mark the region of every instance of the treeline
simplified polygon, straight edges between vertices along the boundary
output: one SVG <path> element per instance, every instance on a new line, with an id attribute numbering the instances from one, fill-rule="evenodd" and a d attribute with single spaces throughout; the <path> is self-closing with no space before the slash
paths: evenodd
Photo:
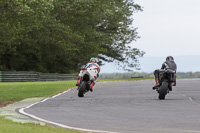
<path id="1" fill-rule="evenodd" d="M 182 72 L 178 72 L 177 75 L 178 78 L 200 78 L 200 72 L 184 72 L 186 73 Z"/>
<path id="2" fill-rule="evenodd" d="M 125 78 L 138 77 L 150 78 L 154 78 L 154 77 L 153 73 L 136 72 L 135 72 L 133 73 L 116 73 L 106 74 L 102 74 L 100 75 L 100 79 L 121 79 Z M 200 72 L 178 72 L 177 74 L 177 78 L 200 78 Z"/>
<path id="3" fill-rule="evenodd" d="M 134 77 L 144 77 L 145 78 L 154 77 L 153 73 L 149 73 L 139 72 L 135 72 L 131 73 L 117 73 L 105 74 L 101 74 L 100 72 L 100 77 L 98 78 L 103 79 L 124 79 Z"/>
<path id="4" fill-rule="evenodd" d="M 138 66 L 138 57 L 144 56 L 142 55 L 145 53 L 135 48 L 131 48 L 128 44 L 138 38 L 136 28 L 130 26 L 133 20 L 131 17 L 134 12 L 141 11 L 141 7 L 139 5 L 135 4 L 133 0 L 1 0 L 0 3 L 0 70 L 21 71 L 57 72 L 60 73 L 70 73 L 77 72 L 83 64 L 87 63 L 91 57 L 97 57 L 102 61 L 116 61 L 124 63 L 122 67 L 125 69 L 136 67 Z"/>

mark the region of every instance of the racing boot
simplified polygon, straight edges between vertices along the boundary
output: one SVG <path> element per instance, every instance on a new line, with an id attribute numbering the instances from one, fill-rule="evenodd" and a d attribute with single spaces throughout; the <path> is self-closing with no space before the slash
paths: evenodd
<path id="1" fill-rule="evenodd" d="M 95 84 L 93 81 L 90 86 L 90 91 L 93 92 L 93 87 Z"/>
<path id="2" fill-rule="evenodd" d="M 170 84 L 169 91 L 172 91 L 172 86 L 174 86 L 174 83 L 173 82 Z"/>
<path id="3" fill-rule="evenodd" d="M 176 86 L 176 78 L 173 85 L 174 86 Z"/>
<path id="4" fill-rule="evenodd" d="M 79 86 L 80 84 L 80 80 L 83 78 L 79 76 L 78 79 L 77 84 L 76 82 L 76 86 Z"/>
<path id="5" fill-rule="evenodd" d="M 155 78 L 156 85 L 152 88 L 153 90 L 157 89 L 160 85 L 159 86 L 159 82 L 158 78 Z"/>

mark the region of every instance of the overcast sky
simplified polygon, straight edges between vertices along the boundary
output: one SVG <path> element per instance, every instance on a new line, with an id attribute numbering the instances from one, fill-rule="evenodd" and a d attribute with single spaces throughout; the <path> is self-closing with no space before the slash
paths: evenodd
<path id="1" fill-rule="evenodd" d="M 200 60 L 200 56 L 188 56 L 191 55 L 200 55 L 200 0 L 135 0 L 135 4 L 136 3 L 143 7 L 143 12 L 134 13 L 133 17 L 134 19 L 133 26 L 138 28 L 137 32 L 141 38 L 136 41 L 132 42 L 132 47 L 138 48 L 146 53 L 144 57 L 140 59 L 141 71 L 150 72 L 156 69 L 160 68 L 161 64 L 165 61 L 166 56 L 170 55 L 174 56 L 178 66 L 178 70 L 185 72 L 190 71 L 200 71 L 200 65 L 198 65 Z M 106 73 L 119 72 L 125 72 L 121 70 L 117 70 L 112 63 L 106 63 L 106 65 L 102 66 L 102 72 Z"/>
<path id="2" fill-rule="evenodd" d="M 175 56 L 186 55 L 200 55 L 200 0 L 135 0 L 135 4 L 136 3 L 143 7 L 143 12 L 138 12 L 133 15 L 134 20 L 133 25 L 134 27 L 138 27 L 138 33 L 141 38 L 136 41 L 132 43 L 133 47 L 138 48 L 146 52 L 146 56 L 164 56 L 171 55 Z"/>

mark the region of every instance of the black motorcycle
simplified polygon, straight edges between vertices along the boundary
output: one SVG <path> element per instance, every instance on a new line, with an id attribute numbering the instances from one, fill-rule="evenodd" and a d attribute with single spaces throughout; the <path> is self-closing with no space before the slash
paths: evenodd
<path id="1" fill-rule="evenodd" d="M 175 71 L 170 69 L 165 69 L 167 70 L 160 71 L 160 77 L 159 84 L 160 82 L 160 87 L 158 87 L 157 91 L 159 94 L 158 98 L 161 100 L 164 100 L 166 95 L 168 95 L 166 94 L 170 92 L 168 91 L 172 91 L 172 87 L 175 81 L 175 73 L 176 73 Z"/>

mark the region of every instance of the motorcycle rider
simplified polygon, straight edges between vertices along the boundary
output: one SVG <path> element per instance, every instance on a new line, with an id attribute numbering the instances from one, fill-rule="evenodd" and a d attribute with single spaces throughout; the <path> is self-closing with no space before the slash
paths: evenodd
<path id="1" fill-rule="evenodd" d="M 96 77 L 95 81 L 92 81 L 90 87 L 90 91 L 92 92 L 93 91 L 93 87 L 97 81 L 97 80 L 99 76 L 100 68 L 98 64 L 97 63 L 97 59 L 95 58 L 91 58 L 90 61 L 91 62 L 89 62 L 83 67 L 82 68 L 79 74 L 78 80 L 76 84 L 76 86 L 79 86 L 80 84 L 80 82 L 83 77 L 83 71 L 88 70 L 86 69 L 92 65 L 94 65 L 98 68 L 97 71 L 97 79 Z"/>
<path id="2" fill-rule="evenodd" d="M 173 75 L 174 83 L 171 85 L 176 86 L 176 74 L 177 66 L 175 62 L 174 63 L 174 58 L 171 56 L 167 56 L 166 61 L 162 64 L 161 69 L 158 69 L 154 71 L 156 85 L 152 88 L 153 90 L 157 89 L 160 85 L 160 77 L 159 76 L 161 71 L 168 69 L 171 69 L 175 71 L 175 74 Z M 170 92 L 171 90 L 173 88 L 170 88 Z"/>

